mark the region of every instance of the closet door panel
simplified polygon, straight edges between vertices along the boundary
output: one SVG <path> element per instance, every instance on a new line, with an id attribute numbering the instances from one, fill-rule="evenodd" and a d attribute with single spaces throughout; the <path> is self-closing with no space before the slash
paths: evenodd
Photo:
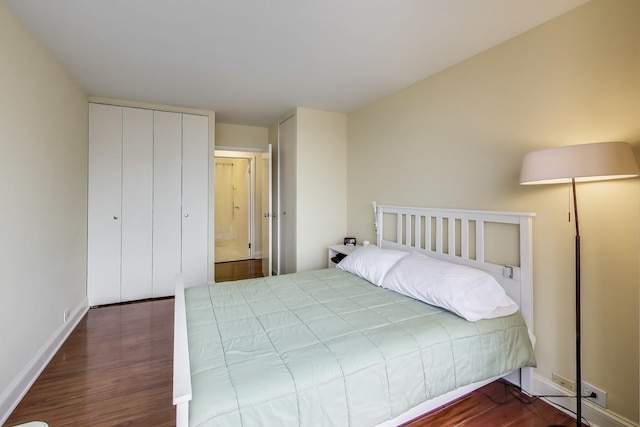
<path id="1" fill-rule="evenodd" d="M 185 287 L 203 285 L 207 283 L 207 253 L 208 203 L 208 117 L 184 114 L 183 118 L 182 201 L 182 271 Z"/>
<path id="2" fill-rule="evenodd" d="M 89 104 L 89 154 L 88 177 L 88 237 L 87 276 L 89 306 L 120 302 L 121 262 L 121 210 L 122 136 L 122 107 L 94 104 Z"/>
<path id="3" fill-rule="evenodd" d="M 279 213 L 280 251 L 279 258 L 280 274 L 285 274 L 297 272 L 297 249 L 296 245 L 297 227 L 297 133 L 297 117 L 293 116 L 279 125 L 279 142 L 278 146 L 280 174 L 279 181 L 279 196 L 281 212 Z"/>
<path id="4" fill-rule="evenodd" d="M 153 297 L 160 297 L 174 294 L 175 282 L 176 275 L 181 271 L 181 182 L 182 134 L 182 114 L 154 111 L 154 151 L 153 210 Z"/>
<path id="5" fill-rule="evenodd" d="M 122 260 L 121 301 L 128 301 L 152 297 L 152 233 L 153 181 L 153 111 L 133 108 L 123 108 L 122 155 Z"/>

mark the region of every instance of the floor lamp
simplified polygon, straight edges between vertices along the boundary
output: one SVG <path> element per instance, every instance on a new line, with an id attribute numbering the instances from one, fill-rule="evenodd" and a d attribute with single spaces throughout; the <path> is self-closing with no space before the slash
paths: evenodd
<path id="1" fill-rule="evenodd" d="M 604 142 L 560 147 L 541 150 L 529 153 L 523 159 L 520 180 L 520 184 L 526 185 L 537 184 L 571 183 L 573 199 L 575 230 L 575 293 L 576 315 L 576 381 L 575 379 L 577 405 L 576 418 L 576 425 L 581 425 L 582 416 L 581 393 L 582 388 L 581 369 L 580 330 L 581 321 L 580 294 L 580 238 L 576 189 L 576 182 L 594 181 L 627 178 L 638 176 L 639 171 L 629 144 L 624 142 Z"/>

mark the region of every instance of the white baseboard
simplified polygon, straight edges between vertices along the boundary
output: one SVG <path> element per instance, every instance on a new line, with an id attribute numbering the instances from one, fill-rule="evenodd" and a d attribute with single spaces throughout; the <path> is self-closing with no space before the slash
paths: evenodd
<path id="1" fill-rule="evenodd" d="M 67 322 L 62 324 L 40 350 L 17 376 L 8 389 L 0 397 L 0 425 L 3 425 L 13 411 L 64 342 L 80 321 L 88 310 L 88 300 L 86 297 L 82 302 L 71 310 L 71 314 Z"/>
<path id="2" fill-rule="evenodd" d="M 591 402 L 587 399 L 582 399 L 582 416 L 594 427 L 639 427 L 639 424 Z M 535 374 L 534 379 L 534 389 L 536 394 L 541 395 L 563 395 L 570 396 L 571 392 L 559 386 L 548 379 Z M 543 398 L 550 403 L 556 403 L 565 407 L 572 411 L 576 411 L 576 399 L 559 397 L 561 398 Z M 568 412 L 557 406 L 556 407 L 566 413 Z M 575 417 L 573 412 L 572 416 Z"/>

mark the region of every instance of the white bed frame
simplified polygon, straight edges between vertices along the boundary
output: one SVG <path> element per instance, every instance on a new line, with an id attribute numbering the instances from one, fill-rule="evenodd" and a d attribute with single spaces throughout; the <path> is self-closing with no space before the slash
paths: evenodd
<path id="1" fill-rule="evenodd" d="M 519 306 L 533 342 L 535 343 L 533 314 L 532 259 L 532 221 L 535 213 L 526 213 L 406 207 L 381 205 L 373 201 L 377 246 L 384 248 L 421 252 L 433 257 L 487 271 L 502 285 L 506 292 Z M 518 226 L 519 265 L 494 264 L 485 260 L 485 251 L 488 243 L 485 238 L 485 227 L 486 223 L 509 224 Z M 496 377 L 468 385 L 429 400 L 382 424 L 378 427 L 387 427 L 396 426 L 414 419 L 457 399 L 499 378 Z M 534 368 L 523 368 L 502 377 L 521 388 L 526 393 L 532 396 L 534 388 Z M 385 230 L 385 223 L 391 221 L 393 230 Z"/>
<path id="2" fill-rule="evenodd" d="M 186 311 L 185 300 L 184 283 L 181 275 L 179 273 L 176 280 L 175 297 L 174 322 L 173 392 L 173 403 L 176 408 L 176 427 L 187 427 L 189 424 L 189 403 L 192 399 L 191 376 L 191 372 L 189 356 Z"/>
<path id="3" fill-rule="evenodd" d="M 507 293 L 518 305 L 533 339 L 532 242 L 532 225 L 533 213 L 456 210 L 378 205 L 373 201 L 377 242 L 379 247 L 423 252 L 433 257 L 482 269 L 492 274 L 505 289 Z M 187 427 L 189 423 L 189 405 L 192 395 L 183 281 L 179 275 L 176 281 L 174 324 L 174 347 L 173 402 L 176 407 L 176 427 Z M 485 261 L 485 227 L 486 223 L 510 224 L 518 226 L 519 265 L 503 265 Z M 497 379 L 495 377 L 463 387 L 429 400 L 380 425 L 386 427 L 396 426 L 420 416 L 459 398 L 472 391 Z M 534 381 L 533 368 L 523 368 L 503 377 L 521 387 L 525 393 L 533 394 Z M 384 230 L 385 223 L 390 221 L 394 224 L 391 230 Z"/>

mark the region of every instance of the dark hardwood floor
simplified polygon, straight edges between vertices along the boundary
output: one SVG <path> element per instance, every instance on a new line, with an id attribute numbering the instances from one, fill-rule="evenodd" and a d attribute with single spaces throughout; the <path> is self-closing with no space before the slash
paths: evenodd
<path id="1" fill-rule="evenodd" d="M 408 427 L 456 426 L 465 427 L 544 427 L 554 425 L 575 426 L 575 420 L 567 415 L 541 400 L 523 395 L 499 380 L 477 390 L 454 403 L 404 425 Z"/>
<path id="2" fill-rule="evenodd" d="M 262 268 L 262 259 L 253 259 L 248 260 L 229 262 L 215 263 L 215 282 L 221 282 L 259 277 L 263 277 Z"/>
<path id="3" fill-rule="evenodd" d="M 152 426 L 175 426 L 175 411 L 172 405 L 173 303 L 173 299 L 158 300 L 90 309 L 48 365 L 7 421 L 8 426 L 34 420 L 46 421 L 51 427 L 62 426 L 98 426 L 121 425 Z"/>
<path id="4" fill-rule="evenodd" d="M 173 298 L 90 309 L 9 418 L 6 425 L 11 426 L 33 420 L 46 421 L 51 427 L 66 426 L 175 426 L 175 412 L 172 401 Z M 462 426 L 467 427 L 493 426 L 517 426 L 542 427 L 551 424 L 575 425 L 571 418 L 540 400 L 536 400 L 530 404 L 522 404 L 501 382 L 494 382 L 452 404 L 408 424 L 412 427 Z M 220 273 L 231 280 L 262 276 L 258 262 L 243 262 L 243 264 L 224 266 Z"/>

